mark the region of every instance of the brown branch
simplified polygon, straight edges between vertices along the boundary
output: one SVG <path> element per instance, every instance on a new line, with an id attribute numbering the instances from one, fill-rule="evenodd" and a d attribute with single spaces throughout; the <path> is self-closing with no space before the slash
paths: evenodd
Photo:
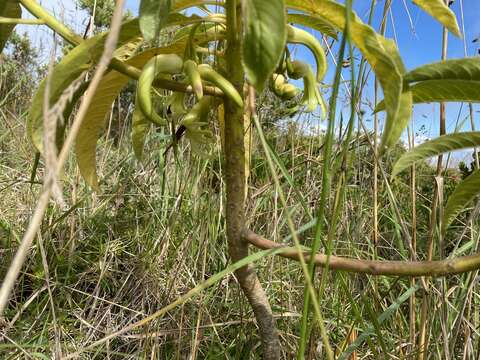
<path id="1" fill-rule="evenodd" d="M 328 259 L 328 269 L 375 275 L 400 276 L 441 276 L 457 274 L 480 269 L 480 252 L 474 255 L 466 256 L 457 258 L 434 261 L 380 261 L 355 259 L 336 256 L 331 255 Z M 277 243 L 267 239 L 249 230 L 244 230 L 243 237 L 245 241 L 261 249 L 271 249 L 284 247 L 288 247 L 288 245 Z M 294 247 L 277 255 L 295 260 L 299 260 L 299 255 Z M 315 257 L 315 264 L 324 268 L 327 263 L 327 255 L 318 253 Z M 307 261 L 309 257 L 309 251 L 305 250 L 304 256 Z"/>

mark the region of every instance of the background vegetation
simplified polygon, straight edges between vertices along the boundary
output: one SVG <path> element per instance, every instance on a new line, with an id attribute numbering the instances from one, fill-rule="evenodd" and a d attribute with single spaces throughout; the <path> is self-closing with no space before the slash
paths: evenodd
<path id="1" fill-rule="evenodd" d="M 97 161 L 102 191 L 95 192 L 82 181 L 74 159 L 69 160 L 61 179 L 66 207 L 50 205 L 0 326 L 0 359 L 34 358 L 46 359 L 67 354 L 67 349 L 79 349 L 170 304 L 198 284 L 224 269 L 229 264 L 225 230 L 225 187 L 221 142 L 217 141 L 208 156 L 194 156 L 189 142 L 183 139 L 171 151 L 165 151 L 171 137 L 158 127 L 148 133 L 143 163 L 134 158 L 130 139 L 133 93 L 131 86 L 113 104 Z M 412 171 L 405 171 L 390 181 L 374 171 L 375 158 L 369 140 L 376 134 L 364 132 L 358 124 L 348 147 L 349 159 L 341 210 L 334 238 L 334 254 L 356 258 L 407 260 L 411 257 L 402 232 L 402 222 L 416 237 L 418 258 L 426 258 L 436 171 L 431 162 L 417 162 L 412 194 Z M 313 115 L 291 112 L 268 91 L 257 102 L 259 118 L 276 164 L 280 188 L 273 179 L 258 136 L 253 136 L 247 206 L 249 228 L 277 242 L 288 242 L 290 233 L 285 214 L 291 215 L 303 245 L 310 246 L 314 237 L 314 215 L 321 188 L 324 136 Z M 260 342 L 252 313 L 233 275 L 229 275 L 194 298 L 141 328 L 115 338 L 81 356 L 86 359 L 260 359 Z M 411 358 L 418 356 L 418 347 L 410 340 L 419 331 L 408 320 L 413 308 L 418 325 L 420 318 L 421 278 L 415 283 L 407 278 L 328 272 L 323 293 L 318 297 L 329 338 L 337 355 L 344 353 L 344 358 Z M 0 275 L 3 279 L 36 203 L 43 176 L 43 159 L 37 164 L 25 127 L 26 115 L 35 87 L 48 71 L 28 37 L 15 32 L 0 60 Z M 477 271 L 432 281 L 429 285 L 428 358 L 480 359 L 480 285 Z M 280 333 L 283 359 L 296 357 L 305 283 L 300 266 L 286 258 L 267 257 L 255 264 L 274 312 Z M 443 252 L 457 256 L 469 254 L 479 247 L 479 218 L 468 209 L 457 218 L 446 234 Z M 475 161 L 442 171 L 445 199 L 451 194 L 455 186 L 475 168 Z M 336 124 L 332 167 L 341 166 L 346 127 L 339 119 Z M 91 31 L 107 28 L 113 11 L 113 2 L 101 2 Z M 324 359 L 324 347 L 315 327 L 307 345 L 307 359 Z M 410 145 L 399 143 L 386 154 L 384 165 L 387 174 Z M 373 226 L 374 194 L 378 205 L 378 236 Z M 326 213 L 332 212 L 337 194 L 332 192 L 327 199 Z M 79 0 L 79 6 L 92 12 L 92 1 Z M 286 193 L 286 206 L 279 199 L 279 189 Z M 323 269 L 317 268 L 315 279 L 320 282 Z M 376 174 L 379 183 L 375 193 L 373 183 Z M 220 130 L 216 124 L 212 131 L 218 135 Z M 398 212 L 390 205 L 395 201 Z M 342 109 L 349 108 L 347 99 Z"/>

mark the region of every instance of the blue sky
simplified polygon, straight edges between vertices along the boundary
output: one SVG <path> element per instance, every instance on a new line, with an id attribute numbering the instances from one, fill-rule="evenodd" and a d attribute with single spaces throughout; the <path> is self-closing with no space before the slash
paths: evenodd
<path id="1" fill-rule="evenodd" d="M 396 39 L 401 55 L 408 70 L 427 63 L 439 60 L 441 55 L 441 26 L 427 14 L 414 5 L 411 0 L 394 0 L 388 18 L 386 37 Z M 465 28 L 465 41 L 468 56 L 478 55 L 480 47 L 480 41 L 472 43 L 474 39 L 480 36 L 480 0 L 456 0 L 451 8 L 456 14 L 461 29 Z M 419 140 L 438 136 L 438 105 L 432 104 L 415 105 L 413 123 Z M 69 25 L 79 33 L 83 32 L 86 22 L 87 16 L 76 7 L 73 0 L 38 0 L 44 6 L 58 16 L 62 16 Z M 459 104 L 447 104 L 447 131 L 452 132 L 455 128 L 456 124 L 467 116 L 467 107 Z M 29 28 L 30 34 L 35 44 L 48 48 L 51 43 L 51 36 L 45 27 Z M 448 58 L 464 57 L 464 39 L 458 39 L 449 33 L 448 46 Z M 358 15 L 366 22 L 371 2 L 366 0 L 354 0 L 354 7 Z M 377 30 L 380 25 L 384 2 L 381 0 L 377 2 L 373 25 Z M 296 55 L 314 64 L 313 58 L 307 49 L 296 47 Z M 138 12 L 139 0 L 126 0 L 126 8 L 134 13 Z M 474 105 L 476 129 L 480 129 L 480 106 Z M 327 83 L 331 82 L 333 71 L 332 65 L 326 79 Z M 371 95 L 374 91 L 371 81 L 366 93 Z M 461 130 L 470 130 L 470 124 L 469 119 Z M 462 27 L 461 1 L 463 5 L 463 17 L 464 23 Z M 344 76 L 348 79 L 349 70 L 345 69 Z M 345 104 L 344 112 L 349 107 Z"/>

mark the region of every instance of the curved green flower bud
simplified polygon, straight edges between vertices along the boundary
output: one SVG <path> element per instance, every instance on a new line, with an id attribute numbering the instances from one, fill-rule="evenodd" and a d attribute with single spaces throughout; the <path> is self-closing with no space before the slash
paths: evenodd
<path id="1" fill-rule="evenodd" d="M 323 98 L 318 88 L 314 73 L 310 65 L 306 63 L 298 61 L 292 61 L 292 72 L 288 75 L 295 79 L 302 77 L 304 82 L 304 94 L 302 99 L 302 103 L 306 106 L 306 111 L 311 112 L 315 110 L 317 106 L 320 106 L 322 112 L 322 116 L 325 116 L 326 112 L 326 106 Z"/>
<path id="2" fill-rule="evenodd" d="M 193 60 L 186 60 L 184 63 L 184 71 L 187 76 L 195 94 L 198 100 L 202 99 L 203 95 L 203 87 L 200 74 L 198 70 L 197 65 Z"/>
<path id="3" fill-rule="evenodd" d="M 185 135 L 189 140 L 193 151 L 202 156 L 206 156 L 206 154 L 203 150 L 204 147 L 212 142 L 213 135 L 208 127 L 207 117 L 211 108 L 215 101 L 214 97 L 205 96 L 193 106 L 190 110 L 184 117 L 179 125 L 183 125 L 186 129 Z"/>
<path id="4" fill-rule="evenodd" d="M 310 49 L 314 55 L 316 62 L 317 68 L 317 72 L 316 79 L 319 83 L 325 75 L 327 68 L 327 61 L 325 53 L 321 45 L 313 35 L 304 30 L 295 27 L 287 24 L 287 42 L 290 43 L 300 44 L 304 45 Z"/>
<path id="5" fill-rule="evenodd" d="M 282 94 L 282 96 L 281 97 L 286 100 L 290 100 L 294 98 L 300 93 L 300 89 L 295 86 L 292 84 L 287 83 L 283 85 Z"/>
<path id="6" fill-rule="evenodd" d="M 158 125 L 165 125 L 166 121 L 154 110 L 151 97 L 151 92 L 153 81 L 161 74 L 167 73 L 168 74 L 176 74 L 181 72 L 183 67 L 183 60 L 178 55 L 172 54 L 162 54 L 154 57 L 145 64 L 137 84 L 137 94 L 139 107 L 147 119 Z"/>
<path id="7" fill-rule="evenodd" d="M 243 107 L 243 101 L 241 96 L 235 88 L 230 82 L 217 72 L 213 70 L 211 66 L 206 64 L 198 65 L 198 70 L 202 79 L 208 81 L 212 83 L 222 90 L 225 95 L 231 100 L 239 107 Z"/>
<path id="8" fill-rule="evenodd" d="M 272 90 L 277 96 L 283 98 L 281 99 L 289 100 L 297 96 L 300 90 L 292 84 L 287 83 L 285 78 L 283 74 L 276 74 L 276 73 L 272 75 L 272 87 L 271 85 Z"/>

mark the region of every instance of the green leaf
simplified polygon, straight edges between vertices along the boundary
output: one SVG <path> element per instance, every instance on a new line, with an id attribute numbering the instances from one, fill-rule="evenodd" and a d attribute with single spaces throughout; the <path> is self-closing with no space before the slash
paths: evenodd
<path id="1" fill-rule="evenodd" d="M 456 80 L 430 80 L 417 83 L 409 88 L 412 94 L 413 103 L 446 102 L 472 102 L 476 103 L 480 102 L 480 81 Z M 381 111 L 385 109 L 385 104 L 383 100 L 376 107 L 375 112 Z"/>
<path id="2" fill-rule="evenodd" d="M 21 14 L 22 14 L 20 5 L 18 0 L 3 0 L 0 4 L 0 17 L 13 18 L 21 18 Z M 15 24 L 0 24 L 0 53 L 2 53 L 4 47 L 7 41 L 15 26 Z"/>
<path id="3" fill-rule="evenodd" d="M 417 83 L 410 88 L 412 92 L 414 103 L 441 102 L 460 102 L 464 101 L 473 102 L 480 102 L 480 81 L 456 80 L 431 80 Z"/>
<path id="4" fill-rule="evenodd" d="M 413 0 L 414 3 L 425 11 L 438 21 L 457 37 L 461 37 L 460 31 L 458 25 L 455 15 L 445 3 L 444 0 Z"/>
<path id="5" fill-rule="evenodd" d="M 288 14 L 287 17 L 289 23 L 293 23 L 297 24 L 317 30 L 323 34 L 333 38 L 337 40 L 337 31 L 335 27 L 328 21 L 322 18 L 314 16 L 310 16 L 305 14 Z"/>
<path id="6" fill-rule="evenodd" d="M 460 212 L 473 200 L 474 200 L 476 196 L 480 194 L 480 170 L 476 170 L 461 182 L 458 184 L 453 192 L 450 196 L 445 207 L 442 225 L 442 230 L 444 233 L 446 229 Z"/>
<path id="7" fill-rule="evenodd" d="M 480 132 L 466 132 L 462 133 L 457 133 L 440 136 L 432 140 L 423 143 L 402 155 L 395 164 L 392 171 L 392 176 L 395 176 L 405 169 L 411 166 L 416 162 L 427 159 L 431 157 L 440 155 L 448 152 L 470 148 L 480 146 Z"/>
<path id="8" fill-rule="evenodd" d="M 140 21 L 140 27 L 142 34 L 146 41 L 150 41 L 154 39 L 158 38 L 160 30 L 166 25 L 167 21 L 172 5 L 172 0 L 142 0 L 140 4 L 139 15 Z"/>
<path id="9" fill-rule="evenodd" d="M 266 1 L 246 0 L 246 12 L 245 31 L 243 43 L 243 63 L 246 75 L 248 80 L 259 92 L 263 91 L 266 82 L 270 77 L 277 66 L 282 56 L 286 42 L 286 29 L 285 8 L 283 0 L 272 0 Z"/>
<path id="10" fill-rule="evenodd" d="M 402 125 L 406 119 L 410 118 L 411 112 L 408 95 L 402 98 L 402 81 L 403 65 L 398 50 L 394 44 L 375 32 L 373 28 L 363 23 L 359 17 L 354 13 L 352 13 L 350 25 L 351 29 L 350 35 L 352 41 L 365 57 L 374 71 L 382 87 L 385 99 L 387 115 L 386 123 L 391 124 L 395 124 L 399 118 Z M 331 0 L 313 1 L 315 0 L 287 0 L 287 6 L 295 10 L 299 10 L 324 19 L 328 21 L 335 26 L 338 30 L 343 31 L 345 26 L 345 8 L 343 5 Z M 394 140 L 397 135 L 391 136 L 387 131 L 385 143 L 385 147 Z"/>
<path id="11" fill-rule="evenodd" d="M 98 183 L 96 171 L 96 145 L 101 133 L 105 126 L 105 121 L 106 115 L 110 112 L 112 104 L 119 94 L 122 88 L 127 85 L 129 78 L 126 76 L 115 71 L 112 71 L 105 75 L 95 92 L 94 99 L 87 112 L 79 130 L 76 140 L 75 151 L 77 161 L 81 175 L 90 186 L 98 191 Z"/>
<path id="12" fill-rule="evenodd" d="M 467 58 L 447 60 L 445 61 L 433 63 L 421 66 L 409 72 L 404 76 L 404 80 L 409 83 L 414 82 L 432 80 L 469 80 L 480 81 L 480 58 L 476 57 L 474 58 Z"/>
<path id="13" fill-rule="evenodd" d="M 71 51 L 54 67 L 50 84 L 50 105 L 55 104 L 66 88 L 85 71 L 91 68 L 99 59 L 103 51 L 107 33 L 102 33 L 83 42 Z M 40 152 L 43 146 L 42 141 L 42 123 L 44 97 L 46 81 L 43 79 L 33 98 L 27 121 L 27 131 L 33 143 Z M 124 24 L 121 29 L 117 46 L 121 46 L 129 42 L 138 37 L 140 33 L 137 20 L 133 20 Z"/>
<path id="14" fill-rule="evenodd" d="M 411 117 L 413 104 L 412 93 L 406 86 L 399 99 L 399 107 L 397 115 L 395 118 L 387 117 L 382 135 L 379 151 L 380 156 L 387 149 L 396 144 L 410 121 Z M 405 68 L 398 52 L 395 44 L 392 40 L 382 39 L 380 41 L 382 42 L 385 48 L 391 55 L 395 63 L 402 74 L 405 73 Z"/>

